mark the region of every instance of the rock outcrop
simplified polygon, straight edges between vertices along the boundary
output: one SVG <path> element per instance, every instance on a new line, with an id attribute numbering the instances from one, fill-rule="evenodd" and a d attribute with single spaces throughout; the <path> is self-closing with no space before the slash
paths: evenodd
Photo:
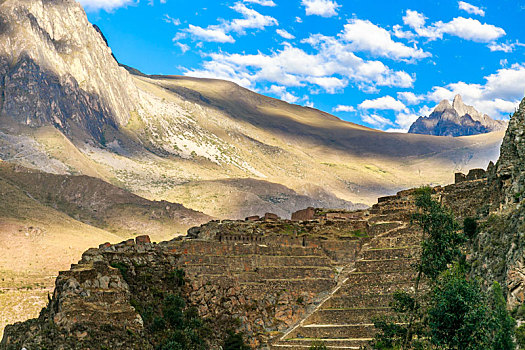
<path id="1" fill-rule="evenodd" d="M 425 134 L 439 136 L 454 136 L 452 137 L 473 135 L 497 131 L 504 130 L 507 124 L 506 122 L 499 120 L 495 120 L 485 114 L 482 114 L 473 107 L 464 104 L 460 95 L 458 95 L 454 98 L 452 106 L 448 100 L 443 100 L 428 117 L 423 116 L 418 118 L 409 129 L 409 133 L 420 134 Z"/>
<path id="2" fill-rule="evenodd" d="M 130 111 L 137 109 L 138 92 L 128 72 L 118 65 L 100 33 L 89 23 L 82 7 L 73 0 L 5 0 L 0 5 L 0 113 L 12 119 L 17 123 L 34 127 L 46 125 L 53 125 L 69 136 L 74 133 L 87 134 L 102 142 L 104 129 L 126 124 L 130 117 Z"/>
<path id="3" fill-rule="evenodd" d="M 509 307 L 514 308 L 525 302 L 525 211 L 524 203 L 525 192 L 525 98 L 511 118 L 501 149 L 501 155 L 496 165 L 490 164 L 488 173 L 490 193 L 492 197 L 491 205 L 485 205 L 485 210 L 489 215 L 474 244 L 475 259 L 477 262 L 474 268 L 475 273 L 487 281 L 497 280 L 506 287 Z"/>

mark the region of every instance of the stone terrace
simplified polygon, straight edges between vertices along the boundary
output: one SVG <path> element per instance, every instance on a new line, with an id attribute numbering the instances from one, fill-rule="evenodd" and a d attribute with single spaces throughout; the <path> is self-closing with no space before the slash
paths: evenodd
<path id="1" fill-rule="evenodd" d="M 389 303 L 395 290 L 408 290 L 412 288 L 413 272 L 410 265 L 418 251 L 419 233 L 415 228 L 409 226 L 408 214 L 413 212 L 415 208 L 411 191 L 404 191 L 395 196 L 383 198 L 369 210 L 369 217 L 371 240 L 363 245 L 352 268 L 345 274 L 341 283 L 335 287 L 317 308 L 272 345 L 271 349 L 308 349 L 314 341 L 321 341 L 330 349 L 358 349 L 369 342 L 374 334 L 373 318 L 390 313 Z"/>
<path id="2" fill-rule="evenodd" d="M 389 304 L 396 290 L 411 290 L 414 273 L 411 264 L 418 253 L 420 237 L 416 228 L 410 225 L 410 218 L 415 209 L 413 190 L 399 192 L 396 196 L 383 197 L 369 210 L 353 212 L 308 209 L 295 216 L 295 220 L 281 220 L 271 213 L 262 218 L 251 217 L 244 221 L 215 221 L 189 230 L 187 237 L 157 244 L 143 236 L 114 245 L 104 244 L 97 249 L 88 250 L 70 272 L 61 273 L 57 281 L 57 287 L 47 311 L 60 329 L 77 329 L 83 325 L 108 323 L 114 314 L 95 311 L 115 309 L 125 317 L 127 328 L 140 327 L 140 316 L 129 305 L 133 296 L 117 270 L 109 266 L 127 266 L 126 277 L 145 276 L 155 281 L 152 287 L 162 286 L 170 272 L 177 268 L 184 268 L 189 282 L 186 293 L 190 302 L 198 307 L 200 315 L 215 321 L 218 327 L 231 325 L 232 320 L 239 320 L 239 328 L 255 348 L 286 349 L 308 349 L 314 340 L 322 340 L 329 349 L 356 349 L 367 344 L 374 335 L 373 317 L 390 314 Z M 460 217 L 473 215 L 465 209 L 478 204 L 485 199 L 485 178 L 432 189 L 436 198 L 453 208 Z M 18 345 L 29 344 L 33 330 L 22 324 L 5 328 L 9 340 Z M 123 330 L 121 342 L 130 341 Z M 86 315 L 85 309 L 94 311 Z"/>

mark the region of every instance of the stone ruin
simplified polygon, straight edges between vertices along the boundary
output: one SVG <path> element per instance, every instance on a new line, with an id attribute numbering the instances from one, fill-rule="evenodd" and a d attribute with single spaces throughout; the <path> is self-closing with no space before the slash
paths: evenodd
<path id="1" fill-rule="evenodd" d="M 420 235 L 418 229 L 410 224 L 411 213 L 415 210 L 414 189 L 381 198 L 369 210 L 351 211 L 308 208 L 294 213 L 291 220 L 284 220 L 272 215 L 236 220 L 213 221 L 190 230 L 187 237 L 153 244 L 146 235 L 114 245 L 107 243 L 84 253 L 80 262 L 58 277 L 57 286 L 48 308 L 41 314 L 54 322 L 67 339 L 73 339 L 81 345 L 88 339 L 84 333 L 78 334 L 73 330 L 104 325 L 120 314 L 120 336 L 112 335 L 129 349 L 153 349 L 146 344 L 133 345 L 126 332 L 143 337 L 145 330 L 141 329 L 140 316 L 129 304 L 133 292 L 113 266 L 117 264 L 128 266 L 127 278 L 133 278 L 143 269 L 160 278 L 173 269 L 183 268 L 189 281 L 187 295 L 189 302 L 197 307 L 201 316 L 216 321 L 237 319 L 241 322 L 237 331 L 242 331 L 255 349 L 304 349 L 309 347 L 314 339 L 322 339 L 328 348 L 358 348 L 366 344 L 375 335 L 372 318 L 392 313 L 388 307 L 394 291 L 412 288 L 413 272 L 410 266 L 418 252 Z M 457 184 L 432 189 L 434 196 L 453 208 L 459 217 L 472 215 L 486 196 L 487 187 L 483 181 L 465 181 Z M 42 337 L 34 326 L 40 319 L 7 327 L 1 349 L 38 348 Z M 122 348 L 102 336 L 108 348 Z M 218 349 L 219 344 L 212 344 L 210 349 Z"/>
<path id="2" fill-rule="evenodd" d="M 462 173 L 455 173 L 455 182 L 456 184 L 467 181 L 473 181 L 485 179 L 487 178 L 487 171 L 483 169 L 471 169 L 466 175 Z"/>

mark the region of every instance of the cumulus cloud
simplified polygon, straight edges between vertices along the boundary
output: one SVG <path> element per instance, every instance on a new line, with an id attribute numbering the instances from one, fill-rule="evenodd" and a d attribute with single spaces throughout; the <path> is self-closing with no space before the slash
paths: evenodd
<path id="1" fill-rule="evenodd" d="M 331 0 L 302 0 L 301 4 L 305 7 L 306 15 L 316 15 L 324 17 L 332 17 L 337 15 L 337 9 L 342 6 L 335 1 Z"/>
<path id="2" fill-rule="evenodd" d="M 268 26 L 273 26 L 278 25 L 278 21 L 274 18 L 270 16 L 265 16 L 254 10 L 246 7 L 243 3 L 237 3 L 231 8 L 243 15 L 244 18 L 240 19 L 235 19 L 228 23 L 224 24 L 225 31 L 234 31 L 241 34 L 245 34 L 245 29 L 257 29 L 261 30 Z"/>
<path id="3" fill-rule="evenodd" d="M 389 125 L 394 125 L 394 123 L 390 120 L 384 117 L 374 114 L 370 115 L 365 115 L 361 117 L 362 121 L 368 124 L 379 128 L 383 128 Z"/>
<path id="4" fill-rule="evenodd" d="M 211 25 L 205 28 L 191 24 L 183 31 L 192 35 L 194 39 L 210 42 L 229 43 L 233 43 L 236 41 L 230 33 L 234 32 L 240 35 L 245 35 L 247 29 L 255 29 L 262 30 L 269 26 L 273 26 L 278 25 L 278 21 L 274 17 L 263 15 L 255 10 L 248 8 L 243 3 L 237 2 L 231 8 L 242 15 L 244 18 L 239 18 L 228 21 L 224 21 L 220 24 L 215 25 Z"/>
<path id="5" fill-rule="evenodd" d="M 467 13 L 481 16 L 485 16 L 485 11 L 482 9 L 478 7 L 463 1 L 459 1 L 458 4 L 459 9 L 462 10 L 466 11 Z"/>
<path id="6" fill-rule="evenodd" d="M 492 52 L 499 51 L 507 53 L 513 52 L 516 46 L 521 46 L 521 44 L 519 43 L 510 43 L 512 44 L 506 43 L 499 43 L 493 42 L 488 45 L 488 47 Z"/>
<path id="7" fill-rule="evenodd" d="M 416 105 L 420 103 L 424 98 L 425 97 L 415 95 L 413 92 L 399 92 L 397 93 L 398 99 L 399 99 L 405 102 L 406 104 L 411 105 Z"/>
<path id="8" fill-rule="evenodd" d="M 102 9 L 109 12 L 118 8 L 127 6 L 128 5 L 132 5 L 138 2 L 134 0 L 77 0 L 84 8 L 87 11 L 97 11 Z"/>
<path id="9" fill-rule="evenodd" d="M 285 39 L 291 40 L 296 38 L 296 37 L 287 31 L 283 29 L 277 29 L 276 32 L 279 35 Z"/>
<path id="10" fill-rule="evenodd" d="M 507 34 L 503 29 L 490 24 L 482 23 L 478 20 L 470 18 L 458 17 L 449 22 L 438 21 L 426 27 L 426 17 L 417 11 L 407 10 L 403 20 L 404 24 L 414 30 L 417 36 L 427 38 L 430 40 L 442 39 L 444 34 L 452 35 L 466 40 L 470 40 L 475 42 L 488 43 L 494 41 Z"/>
<path id="11" fill-rule="evenodd" d="M 483 24 L 477 20 L 469 18 L 457 17 L 450 22 L 441 24 L 439 22 L 435 24 L 436 28 L 443 33 L 454 35 L 463 39 L 479 42 L 491 42 L 507 34 L 503 29 L 490 24 Z"/>
<path id="12" fill-rule="evenodd" d="M 343 105 L 338 105 L 332 110 L 335 112 L 356 112 L 356 111 L 355 107 L 351 106 Z"/>
<path id="13" fill-rule="evenodd" d="M 390 96 L 385 96 L 372 100 L 366 100 L 357 106 L 361 109 L 389 110 L 398 111 L 402 111 L 407 109 L 405 104 L 398 100 Z"/>
<path id="14" fill-rule="evenodd" d="M 399 60 L 402 59 L 420 59 L 431 56 L 430 53 L 425 52 L 421 49 L 414 47 L 410 47 L 400 42 L 393 41 L 390 33 L 386 30 L 378 26 L 367 20 L 353 19 L 343 27 L 344 29 L 340 36 L 345 41 L 350 43 L 350 48 L 356 51 L 365 51 L 370 53 L 375 56 L 385 57 Z"/>
<path id="15" fill-rule="evenodd" d="M 282 100 L 289 103 L 296 103 L 299 99 L 299 98 L 286 90 L 286 87 L 282 86 L 273 85 L 266 91 L 268 92 L 278 96 Z"/>
<path id="16" fill-rule="evenodd" d="M 379 61 L 367 61 L 356 56 L 350 48 L 346 46 L 335 38 L 316 35 L 302 42 L 309 43 L 315 49 L 316 53 L 308 53 L 301 49 L 290 44 L 285 44 L 283 49 L 267 54 L 260 53 L 254 54 L 234 54 L 218 53 L 210 54 L 202 69 L 185 70 L 185 75 L 205 77 L 213 77 L 235 81 L 246 87 L 252 87 L 258 82 L 265 82 L 287 87 L 302 87 L 306 86 L 320 88 L 329 93 L 334 93 L 344 88 L 351 83 L 365 91 L 375 91 L 378 86 L 401 87 L 407 88 L 412 86 L 414 78 L 404 71 L 394 71 Z"/>
<path id="17" fill-rule="evenodd" d="M 270 0 L 242 0 L 246 3 L 252 3 L 257 4 L 262 6 L 275 7 L 276 5 L 276 3 L 274 1 Z"/>
<path id="18" fill-rule="evenodd" d="M 394 129 L 388 130 L 386 131 L 399 132 L 407 132 L 412 124 L 421 116 L 428 116 L 433 110 L 427 106 L 422 106 L 417 112 L 412 110 L 408 111 L 401 112 L 396 114 L 395 122 L 398 128 Z"/>
<path id="19" fill-rule="evenodd" d="M 229 43 L 234 43 L 235 39 L 230 35 L 225 33 L 224 27 L 216 26 L 208 26 L 207 28 L 203 28 L 198 26 L 195 26 L 190 24 L 186 31 L 191 34 L 195 38 L 201 40 L 210 42 Z"/>

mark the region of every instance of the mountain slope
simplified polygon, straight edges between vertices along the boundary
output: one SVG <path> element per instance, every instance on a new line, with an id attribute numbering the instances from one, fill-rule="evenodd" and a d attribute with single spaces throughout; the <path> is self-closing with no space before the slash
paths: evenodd
<path id="1" fill-rule="evenodd" d="M 169 240 L 176 236 L 185 234 L 188 228 L 212 220 L 209 216 L 187 209 L 176 203 L 164 202 L 152 202 L 95 178 L 84 176 L 70 176 L 49 174 L 0 161 L 0 277 L 0 338 L 5 324 L 26 319 L 37 314 L 45 304 L 47 293 L 51 291 L 57 272 L 68 268 L 86 249 L 97 246 L 104 242 L 116 243 L 139 234 L 149 234 L 154 241 Z"/>
<path id="2" fill-rule="evenodd" d="M 439 136 L 451 136 L 455 137 L 481 134 L 496 131 L 500 131 L 506 129 L 507 123 L 504 121 L 491 119 L 488 115 L 479 113 L 475 108 L 464 104 L 460 95 L 455 96 L 452 106 L 448 100 L 443 100 L 428 117 L 421 117 L 416 120 L 409 129 L 409 133 L 434 135 Z"/>
<path id="3" fill-rule="evenodd" d="M 82 174 L 97 177 L 151 200 L 170 200 L 221 218 L 238 218 L 248 214 L 263 214 L 267 211 L 277 211 L 284 216 L 290 215 L 296 203 L 319 206 L 355 208 L 355 203 L 372 204 L 378 196 L 393 193 L 400 189 L 425 184 L 442 184 L 452 181 L 454 171 L 486 166 L 488 161 L 497 159 L 502 132 L 470 138 L 444 138 L 421 135 L 390 134 L 343 121 L 319 110 L 293 105 L 255 93 L 225 81 L 166 76 L 147 76 L 131 68 L 132 74 L 116 62 L 101 33 L 89 23 L 80 5 L 71 0 L 4 0 L 0 7 L 0 158 L 57 174 Z M 276 207 L 275 198 L 283 198 L 282 193 L 290 193 L 289 199 Z M 210 198 L 205 206 L 198 198 Z M 266 193 L 260 196 L 262 183 Z"/>

